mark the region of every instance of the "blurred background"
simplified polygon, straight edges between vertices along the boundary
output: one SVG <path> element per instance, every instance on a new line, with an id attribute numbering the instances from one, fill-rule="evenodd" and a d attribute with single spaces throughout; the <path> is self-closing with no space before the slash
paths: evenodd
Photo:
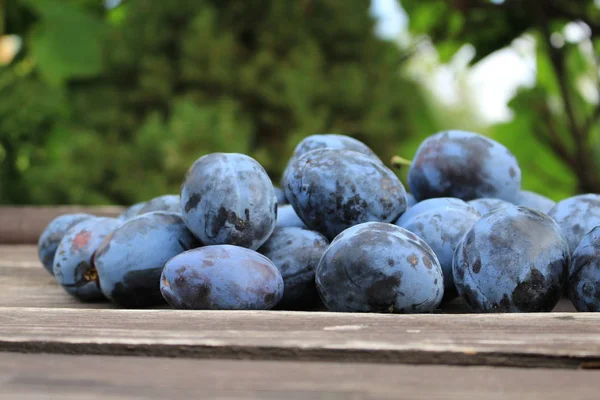
<path id="1" fill-rule="evenodd" d="M 0 204 L 129 204 L 167 193 L 177 193 L 185 171 L 202 154 L 219 151 L 247 153 L 258 160 L 277 183 L 294 146 L 307 134 L 333 132 L 351 135 L 367 143 L 386 163 L 395 153 L 410 159 L 424 137 L 445 129 L 472 130 L 489 136 L 508 146 L 519 160 L 523 173 L 523 186 L 557 200 L 579 192 L 600 192 L 600 117 L 599 96 L 600 0 L 193 0 L 0 0 Z M 405 170 L 398 173 L 405 182 Z"/>

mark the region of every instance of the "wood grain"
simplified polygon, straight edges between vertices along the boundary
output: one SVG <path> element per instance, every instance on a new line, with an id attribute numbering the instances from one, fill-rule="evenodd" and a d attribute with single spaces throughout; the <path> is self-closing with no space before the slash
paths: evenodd
<path id="1" fill-rule="evenodd" d="M 0 308 L 0 351 L 184 357 L 295 360 L 361 361 L 417 364 L 488 365 L 571 368 L 596 366 L 600 361 L 600 315 L 586 313 L 494 315 L 394 315 L 311 312 L 131 310 L 85 309 Z"/>
<path id="2" fill-rule="evenodd" d="M 124 209 L 123 207 L 113 206 L 96 207 L 73 206 L 48 206 L 44 207 L 38 206 L 23 206 L 19 207 L 3 206 L 0 209 L 0 244 L 36 244 L 40 235 L 45 227 L 55 218 L 60 215 L 70 213 L 88 213 L 100 216 L 117 217 Z"/>
<path id="3" fill-rule="evenodd" d="M 35 246 L 0 246 L 0 349 L 5 351 L 160 356 L 243 358 L 254 359 L 360 361 L 423 364 L 528 366 L 533 367 L 600 367 L 600 315 L 584 313 L 563 313 L 498 315 L 452 314 L 466 311 L 459 301 L 443 308 L 442 314 L 422 315 L 391 315 L 312 312 L 258 312 L 174 311 L 165 306 L 162 310 L 119 310 L 109 303 L 81 303 L 65 293 L 37 260 Z M 565 301 L 557 308 L 569 311 L 569 303 Z"/>
<path id="4" fill-rule="evenodd" d="M 514 398 L 532 400 L 597 399 L 600 388 L 599 372 L 593 371 L 576 371 L 537 369 L 531 370 L 502 368 L 386 365 L 354 363 L 292 362 L 204 360 L 122 357 L 50 355 L 45 354 L 33 355 L 3 353 L 0 358 L 0 399 L 26 398 L 31 399 L 173 399 L 178 398 L 209 399 L 355 399 L 494 399 L 509 399 Z"/>

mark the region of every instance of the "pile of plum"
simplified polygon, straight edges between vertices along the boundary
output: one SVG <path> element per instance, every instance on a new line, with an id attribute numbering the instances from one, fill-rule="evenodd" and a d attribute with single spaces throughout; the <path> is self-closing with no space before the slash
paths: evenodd
<path id="1" fill-rule="evenodd" d="M 420 146 L 408 170 L 409 195 L 400 180 L 366 145 L 351 137 L 332 134 L 308 136 L 297 146 L 285 170 L 280 189 L 275 187 L 261 164 L 244 154 L 214 153 L 199 158 L 186 173 L 179 195 L 166 195 L 130 207 L 118 219 L 82 214 L 62 215 L 51 222 L 39 239 L 39 258 L 65 291 L 83 301 L 109 300 L 122 307 L 135 308 L 169 304 L 176 309 L 260 309 L 312 310 L 324 307 L 329 311 L 400 313 L 432 312 L 460 295 L 473 312 L 532 312 L 551 311 L 565 292 L 579 311 L 600 311 L 600 195 L 586 194 L 566 199 L 556 204 L 545 196 L 521 190 L 521 173 L 517 160 L 507 148 L 488 138 L 471 132 L 447 131 L 430 136 Z"/>

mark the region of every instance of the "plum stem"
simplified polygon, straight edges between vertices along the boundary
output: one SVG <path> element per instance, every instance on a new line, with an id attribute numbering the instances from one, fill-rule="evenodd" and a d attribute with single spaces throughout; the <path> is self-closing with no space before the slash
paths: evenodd
<path id="1" fill-rule="evenodd" d="M 412 162 L 413 161 L 404 158 L 397 155 L 396 155 L 392 157 L 391 162 L 392 167 L 400 169 L 401 168 L 405 166 L 410 166 Z"/>

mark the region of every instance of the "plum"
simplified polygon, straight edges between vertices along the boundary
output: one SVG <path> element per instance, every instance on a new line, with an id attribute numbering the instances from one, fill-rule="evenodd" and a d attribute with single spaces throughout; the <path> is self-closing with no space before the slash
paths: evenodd
<path id="1" fill-rule="evenodd" d="M 97 250 L 94 259 L 102 292 L 110 300 L 123 307 L 134 308 L 151 306 L 163 303 L 164 300 L 160 292 L 160 278 L 164 264 L 173 257 L 183 252 L 201 245 L 187 228 L 179 214 L 175 213 L 157 211 L 144 214 L 125 222 L 104 239 Z"/>
<path id="2" fill-rule="evenodd" d="M 572 260 L 569 269 L 568 288 L 569 298 L 578 311 L 587 312 L 596 312 L 600 311 L 600 226 L 594 228 L 587 234 L 583 238 L 573 253 Z"/>
<path id="3" fill-rule="evenodd" d="M 277 227 L 267 242 L 258 251 L 271 260 L 281 273 L 284 283 L 284 295 L 277 307 L 283 309 L 294 310 L 305 310 L 313 308 L 318 304 L 320 299 L 315 286 L 315 272 L 321 258 L 329 243 L 325 237 L 317 232 L 297 227 Z"/>
<path id="4" fill-rule="evenodd" d="M 453 255 L 456 249 L 463 238 L 481 217 L 478 212 L 474 212 L 466 208 L 439 207 L 414 216 L 405 221 L 401 226 L 406 229 L 412 232 L 422 239 L 429 245 L 436 255 L 438 259 L 444 275 L 444 301 L 451 300 L 457 296 L 452 270 Z"/>
<path id="5" fill-rule="evenodd" d="M 320 232 L 330 240 L 349 227 L 365 222 L 393 222 L 406 210 L 406 200 L 404 187 L 395 174 L 382 164 L 365 155 L 349 150 L 320 149 L 311 151 L 296 159 L 291 163 L 284 178 L 286 197 L 300 218 L 308 228 Z"/>
<path id="6" fill-rule="evenodd" d="M 435 134 L 427 138 L 419 147 L 410 167 L 408 175 L 408 181 L 411 192 L 418 201 L 439 197 L 456 197 L 466 201 L 478 198 L 497 198 L 511 202 L 517 199 L 521 186 L 521 171 L 515 156 L 505 147 L 496 141 L 475 133 L 453 130 Z"/>
<path id="7" fill-rule="evenodd" d="M 75 214 L 64 214 L 53 219 L 46 227 L 38 239 L 38 256 L 44 267 L 51 275 L 54 275 L 53 268 L 54 259 L 56 251 L 61 240 L 67 231 L 76 224 L 86 219 L 93 218 L 93 215 L 85 213 L 77 213 Z"/>
<path id="8" fill-rule="evenodd" d="M 325 252 L 317 268 L 316 275 L 316 285 L 322 300 L 329 311 L 348 312 L 414 313 L 435 311 L 442 299 L 444 290 L 443 274 L 437 258 L 431 248 L 421 239 L 406 229 L 391 224 L 378 222 L 368 222 L 349 228 L 336 237 Z"/>
<path id="9" fill-rule="evenodd" d="M 464 209 L 472 213 L 479 213 L 475 208 L 464 201 L 456 198 L 433 198 L 416 203 L 415 205 L 406 210 L 395 223 L 396 225 L 401 226 L 408 220 L 419 214 L 440 208 L 457 208 Z"/>
<path id="10" fill-rule="evenodd" d="M 461 241 L 454 254 L 453 267 L 453 275 L 458 292 L 473 311 L 480 312 L 549 312 L 555 307 L 561 296 L 569 261 L 569 248 L 557 224 L 547 215 L 528 208 L 516 206 L 509 206 L 495 209 L 481 218 Z"/>
<path id="11" fill-rule="evenodd" d="M 277 198 L 271 181 L 263 167 L 255 160 L 245 155 L 233 153 L 214 153 L 202 157 L 195 162 L 188 171 L 183 182 L 181 192 L 181 207 L 183 211 L 183 219 L 190 230 L 204 245 L 229 244 L 257 250 L 268 239 L 276 225 L 277 211 Z"/>
<path id="12" fill-rule="evenodd" d="M 113 218 L 88 218 L 78 223 L 68 230 L 60 242 L 56 254 L 53 265 L 53 271 L 56 279 L 66 292 L 83 301 L 96 301 L 105 299 L 97 283 L 97 272 L 93 260 L 94 255 L 103 239 L 122 223 L 121 219 Z"/>
<path id="13" fill-rule="evenodd" d="M 548 213 L 559 225 L 564 236 L 567 240 L 571 253 L 575 250 L 579 243 L 587 233 L 600 224 L 600 195 L 596 194 L 584 194 L 565 199 L 556 204 Z"/>
<path id="14" fill-rule="evenodd" d="M 138 211 L 137 215 L 145 214 L 150 212 L 159 211 L 172 212 L 176 213 L 181 214 L 181 203 L 179 195 L 163 195 L 152 199 L 145 203 Z"/>
<path id="15" fill-rule="evenodd" d="M 284 284 L 281 274 L 269 259 L 255 251 L 237 246 L 227 245 L 211 245 L 188 251 L 174 257 L 166 263 L 160 279 L 160 290 L 166 301 L 173 307 L 177 309 L 250 310 L 268 310 L 275 306 L 283 296 Z"/>
<path id="16" fill-rule="evenodd" d="M 291 158 L 297 158 L 311 151 L 321 149 L 327 149 L 350 150 L 358 152 L 368 156 L 373 157 L 379 160 L 375 153 L 366 145 L 360 141 L 349 136 L 337 134 L 316 134 L 304 138 L 296 147 Z"/>
<path id="17" fill-rule="evenodd" d="M 291 205 L 287 204 L 288 205 L 278 206 L 278 212 L 276 224 L 277 227 L 295 227 L 306 228 L 306 226 L 296 213 Z"/>
<path id="18" fill-rule="evenodd" d="M 533 209 L 547 214 L 556 204 L 554 201 L 544 196 L 534 192 L 523 190 L 521 190 L 516 200 L 515 204 Z"/>
<path id="19" fill-rule="evenodd" d="M 506 201 L 500 199 L 490 198 L 481 198 L 475 199 L 468 202 L 471 206 L 477 209 L 482 216 L 497 208 L 514 205 Z"/>

